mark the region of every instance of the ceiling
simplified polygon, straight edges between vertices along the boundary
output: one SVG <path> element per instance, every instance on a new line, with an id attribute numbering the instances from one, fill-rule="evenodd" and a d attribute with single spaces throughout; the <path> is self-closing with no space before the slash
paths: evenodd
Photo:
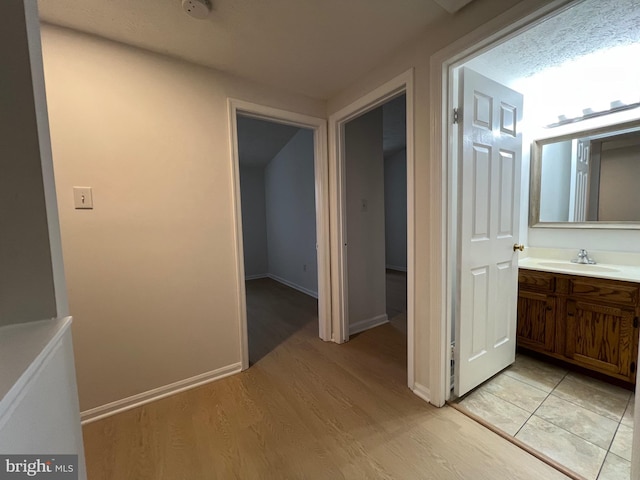
<path id="1" fill-rule="evenodd" d="M 482 74 L 525 94 L 525 109 L 537 108 L 545 110 L 554 115 L 562 114 L 569 110 L 577 110 L 579 114 L 583 108 L 592 108 L 595 103 L 607 104 L 630 94 L 640 101 L 640 65 L 637 60 L 640 55 L 640 0 L 585 0 L 496 47 L 465 64 Z"/>
<path id="2" fill-rule="evenodd" d="M 364 74 L 400 46 L 424 31 L 429 25 L 451 15 L 434 0 L 212 0 L 212 14 L 206 20 L 197 20 L 183 13 L 180 0 L 39 0 L 40 15 L 43 21 L 67 27 L 187 60 L 259 82 L 325 100 Z M 437 0 L 440 4 L 452 6 L 468 2 L 457 0 Z"/>
<path id="3" fill-rule="evenodd" d="M 265 167 L 280 151 L 301 128 L 297 127 L 238 115 L 237 120 L 238 152 L 240 165 L 248 167 Z"/>
<path id="4" fill-rule="evenodd" d="M 237 128 L 239 156 L 239 161 L 242 166 L 264 168 L 282 149 L 301 128 L 274 122 L 238 115 L 237 120 Z M 403 94 L 389 101 L 382 106 L 383 116 L 383 149 L 385 157 L 395 154 L 406 147 L 406 95 Z"/>

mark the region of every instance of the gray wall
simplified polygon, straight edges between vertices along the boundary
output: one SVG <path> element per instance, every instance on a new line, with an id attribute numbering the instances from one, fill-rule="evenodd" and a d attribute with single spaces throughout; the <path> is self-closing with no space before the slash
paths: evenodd
<path id="1" fill-rule="evenodd" d="M 53 213 L 56 209 L 43 79 L 39 28 L 35 1 L 26 2 L 30 20 L 26 17 L 23 1 L 0 2 L 0 18 L 4 20 L 0 32 L 0 63 L 2 70 L 0 77 L 0 233 L 0 326 L 9 324 L 57 317 L 57 308 L 48 221 L 47 188 L 53 201 Z M 57 232 L 57 214 L 51 214 L 51 228 Z M 59 249 L 59 236 L 54 242 Z M 60 305 L 61 313 L 67 305 Z M 62 265 L 59 273 L 63 280 Z"/>
<path id="2" fill-rule="evenodd" d="M 270 276 L 290 284 L 312 295 L 317 296 L 317 269 L 315 188 L 313 134 L 311 130 L 301 129 L 269 163 L 265 169 L 265 185 L 268 267 Z"/>
<path id="3" fill-rule="evenodd" d="M 385 215 L 385 241 L 386 267 L 397 270 L 406 271 L 407 267 L 407 186 L 406 159 L 406 148 L 384 159 L 384 193 Z"/>
<path id="4" fill-rule="evenodd" d="M 268 274 L 265 192 L 265 184 L 264 167 L 258 166 L 240 166 L 242 219 L 245 275 L 247 279 L 264 277 Z"/>
<path id="5" fill-rule="evenodd" d="M 385 316 L 386 306 L 384 193 L 384 167 L 382 137 L 382 109 L 378 108 L 347 123 L 345 127 L 346 175 L 347 251 L 349 325 L 352 332 L 361 329 L 358 324 L 363 325 Z M 363 207 L 363 199 L 367 207 Z"/>
<path id="6" fill-rule="evenodd" d="M 640 190 L 638 183 L 640 176 L 640 145 L 628 145 L 618 148 L 604 149 L 601 153 L 598 221 L 638 221 L 640 215 L 638 211 L 640 204 Z"/>

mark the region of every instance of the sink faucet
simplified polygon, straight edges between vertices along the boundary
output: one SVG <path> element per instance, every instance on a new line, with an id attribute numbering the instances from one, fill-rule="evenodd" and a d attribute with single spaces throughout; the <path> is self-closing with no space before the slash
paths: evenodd
<path id="1" fill-rule="evenodd" d="M 588 252 L 584 249 L 580 249 L 577 254 L 577 258 L 571 260 L 571 262 L 579 264 L 595 264 L 596 262 L 588 256 Z"/>

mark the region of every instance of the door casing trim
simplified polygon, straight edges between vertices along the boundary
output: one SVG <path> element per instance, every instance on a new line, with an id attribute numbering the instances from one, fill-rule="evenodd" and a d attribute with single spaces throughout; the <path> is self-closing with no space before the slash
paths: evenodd
<path id="1" fill-rule="evenodd" d="M 240 345 L 242 370 L 249 368 L 249 356 L 243 244 L 237 126 L 237 114 L 250 117 L 310 129 L 314 131 L 314 169 L 316 220 L 316 233 L 318 284 L 318 307 L 319 337 L 327 342 L 332 339 L 330 257 L 329 226 L 329 199 L 327 143 L 327 128 L 325 119 L 309 116 L 232 98 L 228 98 L 228 102 L 230 148 L 232 164 L 231 171 L 235 244 L 234 252 L 237 276 L 238 308 L 240 319 Z"/>
<path id="2" fill-rule="evenodd" d="M 340 110 L 329 116 L 329 161 L 331 224 L 331 236 L 332 256 L 331 260 L 332 312 L 334 341 L 338 343 L 346 342 L 349 337 L 347 318 L 348 305 L 346 253 L 346 211 L 344 129 L 347 122 L 382 105 L 391 99 L 406 93 L 407 195 L 407 358 L 407 381 L 410 389 L 414 389 L 414 372 L 415 358 L 414 354 L 415 298 L 415 201 L 414 174 L 415 169 L 414 146 L 414 70 L 412 68 L 376 88 Z"/>
<path id="3" fill-rule="evenodd" d="M 440 219 L 431 230 L 430 253 L 433 267 L 429 273 L 430 295 L 430 325 L 429 356 L 430 402 L 436 406 L 443 406 L 450 396 L 451 348 L 451 333 L 454 311 L 454 289 L 453 280 L 457 265 L 457 252 L 450 242 L 455 241 L 455 225 L 459 216 L 452 207 L 455 203 L 457 172 L 449 166 L 456 164 L 455 151 L 457 128 L 453 123 L 453 112 L 455 95 L 454 82 L 454 70 L 471 59 L 527 30 L 576 3 L 571 0 L 554 0 L 533 10 L 528 2 L 522 2 L 431 56 L 430 61 L 430 159 L 430 188 L 434 201 L 430 204 L 431 218 Z"/>

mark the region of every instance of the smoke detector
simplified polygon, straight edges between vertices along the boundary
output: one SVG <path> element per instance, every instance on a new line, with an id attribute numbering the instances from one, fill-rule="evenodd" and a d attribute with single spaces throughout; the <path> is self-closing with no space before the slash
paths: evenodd
<path id="1" fill-rule="evenodd" d="M 211 7 L 207 0 L 182 0 L 182 7 L 185 12 L 191 16 L 198 19 L 204 19 L 209 15 Z"/>

